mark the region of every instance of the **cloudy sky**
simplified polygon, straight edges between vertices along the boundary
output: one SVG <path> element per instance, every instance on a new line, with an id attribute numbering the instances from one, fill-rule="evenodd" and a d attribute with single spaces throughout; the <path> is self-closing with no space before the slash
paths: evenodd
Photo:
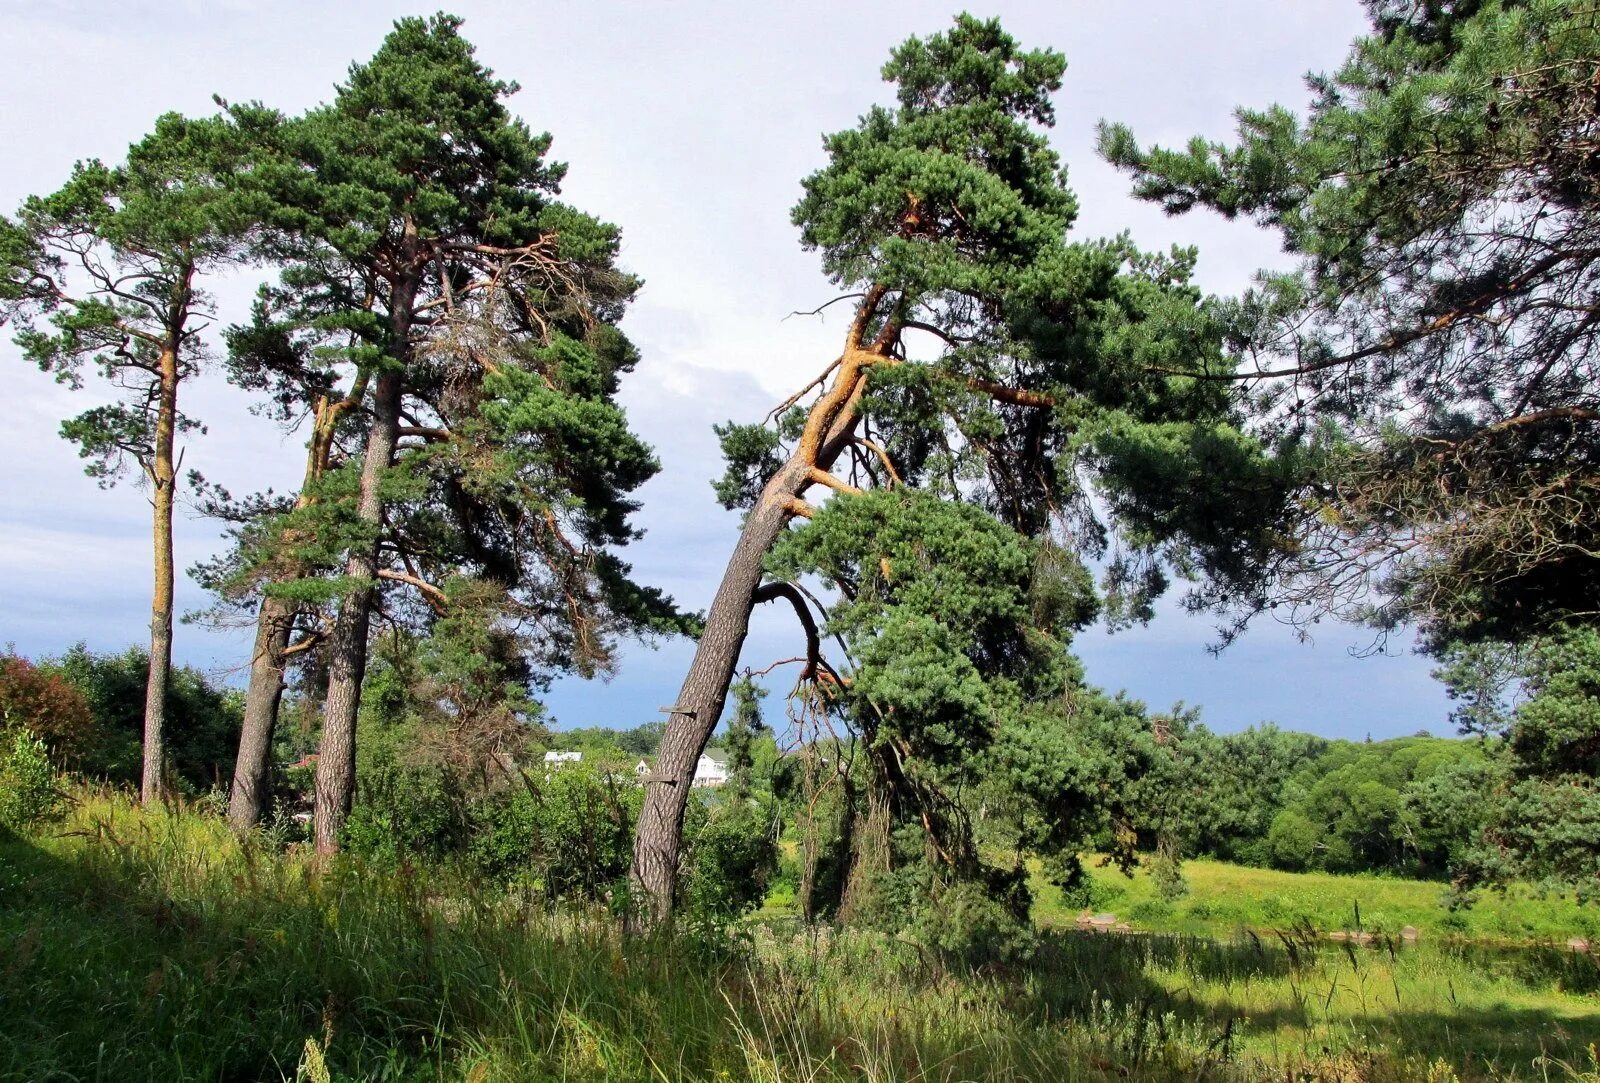
<path id="1" fill-rule="evenodd" d="M 523 87 L 511 106 L 535 128 L 554 134 L 554 156 L 570 164 L 565 197 L 625 228 L 625 263 L 647 283 L 625 326 L 645 357 L 623 395 L 636 428 L 656 446 L 664 470 L 642 490 L 644 538 L 630 553 L 640 577 L 694 609 L 707 606 L 738 523 L 714 503 L 707 480 L 719 471 L 712 422 L 755 419 L 818 372 L 836 350 L 842 320 L 784 318 L 832 296 L 787 219 L 801 178 L 821 165 L 820 134 L 845 127 L 890 92 L 876 74 L 894 43 L 947 26 L 953 8 L 920 2 L 762 4 L 601 0 L 584 4 L 505 0 L 454 4 L 485 63 Z M 371 54 L 395 17 L 432 10 L 350 0 L 338 4 L 236 0 L 0 0 L 9 62 L 0 71 L 0 209 L 60 184 L 76 158 L 114 159 L 164 111 L 210 112 L 212 94 L 297 111 L 327 99 L 351 61 Z M 1128 231 L 1145 247 L 1198 244 L 1202 285 L 1216 293 L 1241 289 L 1255 269 L 1282 259 L 1267 238 L 1245 225 L 1201 216 L 1173 220 L 1127 198 L 1125 181 L 1093 156 L 1093 124 L 1102 118 L 1126 121 L 1146 141 L 1227 136 L 1234 105 L 1304 102 L 1303 73 L 1335 67 L 1363 24 L 1356 0 L 1166 0 L 1007 2 L 987 6 L 1022 43 L 1059 48 L 1069 60 L 1054 139 L 1081 200 L 1080 237 Z M 133 485 L 101 492 L 56 432 L 60 420 L 94 402 L 95 388 L 73 395 L 23 363 L 8 342 L 0 347 L 8 420 L 0 429 L 0 640 L 29 655 L 58 652 L 79 639 L 106 650 L 145 638 L 149 584 L 148 501 Z M 1308 645 L 1268 620 L 1219 657 L 1207 654 L 1211 622 L 1168 611 L 1148 628 L 1111 635 L 1094 628 L 1078 642 L 1093 681 L 1163 707 L 1179 699 L 1201 706 L 1212 727 L 1230 731 L 1264 719 L 1333 736 L 1446 732 L 1447 703 L 1422 660 L 1397 645 L 1387 657 L 1353 657 L 1369 640 L 1359 629 L 1324 625 Z M 187 447 L 185 462 L 232 489 L 293 488 L 302 459 L 301 439 L 247 413 L 248 400 L 213 376 L 187 390 L 185 406 L 210 427 Z M 684 643 L 626 650 L 620 675 L 610 683 L 563 682 L 550 701 L 561 723 L 634 725 L 672 701 L 690 649 Z M 179 628 L 179 659 L 233 680 L 248 648 L 245 635 Z M 748 665 L 795 654 L 794 629 L 780 614 L 759 614 L 744 656 Z M 181 565 L 215 551 L 215 525 L 184 516 L 177 524 Z M 239 313 L 255 283 L 245 275 L 220 286 L 226 312 Z M 183 582 L 179 605 L 197 609 L 201 592 Z"/>

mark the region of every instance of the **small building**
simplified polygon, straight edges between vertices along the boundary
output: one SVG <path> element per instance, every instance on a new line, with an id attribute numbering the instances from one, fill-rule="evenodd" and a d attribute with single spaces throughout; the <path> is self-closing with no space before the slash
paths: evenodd
<path id="1" fill-rule="evenodd" d="M 728 782 L 728 773 L 725 763 L 708 755 L 702 754 L 697 763 L 692 783 L 696 787 L 720 787 Z"/>
<path id="2" fill-rule="evenodd" d="M 557 768 L 566 764 L 578 763 L 582 761 L 583 754 L 580 750 L 567 752 L 551 750 L 544 754 L 543 761 L 547 768 Z"/>
<path id="3" fill-rule="evenodd" d="M 646 775 L 650 772 L 651 768 L 645 759 L 641 758 L 636 765 L 634 769 L 634 773 L 637 779 L 643 780 Z"/>

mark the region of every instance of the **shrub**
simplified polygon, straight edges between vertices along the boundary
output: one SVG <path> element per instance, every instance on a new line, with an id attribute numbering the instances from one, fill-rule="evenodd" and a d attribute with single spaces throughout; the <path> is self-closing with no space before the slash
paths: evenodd
<path id="1" fill-rule="evenodd" d="M 1008 906 L 996 898 L 981 884 L 971 881 L 956 881 L 917 909 L 912 931 L 918 941 L 935 951 L 948 962 L 971 968 L 1019 962 L 1029 957 L 1037 946 L 1036 934 L 1028 923 L 1019 919 Z"/>
<path id="2" fill-rule="evenodd" d="M 46 672 L 25 659 L 8 653 L 0 653 L 0 729 L 22 728 L 43 741 L 54 762 L 70 765 L 92 750 L 101 740 L 90 704 L 81 692 L 60 675 Z"/>
<path id="3" fill-rule="evenodd" d="M 505 789 L 478 802 L 472 810 L 467 858 L 476 873 L 503 883 L 520 880 L 542 890 L 549 899 L 601 900 L 625 878 L 631 856 L 632 827 L 641 799 L 640 789 L 579 763 L 559 769 L 541 783 L 529 779 L 521 786 Z"/>
<path id="4" fill-rule="evenodd" d="M 690 840 L 684 900 L 691 920 L 717 925 L 728 922 L 760 906 L 778 868 L 779 851 L 774 828 L 775 817 L 769 804 L 747 801 L 728 801 L 711 810 Z"/>
<path id="5" fill-rule="evenodd" d="M 65 809 L 65 797 L 57 785 L 56 773 L 49 760 L 44 742 L 18 726 L 0 732 L 0 826 L 17 831 L 24 831 L 58 818 Z"/>
<path id="6" fill-rule="evenodd" d="M 1268 843 L 1274 866 L 1294 871 L 1300 871 L 1312 866 L 1319 845 L 1323 842 L 1323 831 L 1296 810 L 1284 810 L 1273 819 L 1268 836 Z"/>
<path id="7" fill-rule="evenodd" d="M 403 765 L 384 755 L 364 766 L 358 776 L 358 798 L 344 829 L 343 844 L 352 852 L 372 861 L 390 864 L 404 860 L 441 861 L 458 852 L 466 839 L 465 811 L 446 772 L 439 767 Z"/>

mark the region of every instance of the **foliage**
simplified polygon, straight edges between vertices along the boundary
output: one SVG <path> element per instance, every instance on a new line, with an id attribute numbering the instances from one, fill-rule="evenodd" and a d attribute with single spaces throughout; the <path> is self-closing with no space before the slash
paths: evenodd
<path id="1" fill-rule="evenodd" d="M 778 868 L 779 853 L 776 834 L 779 823 L 776 806 L 770 801 L 749 799 L 730 779 L 722 798 L 690 832 L 686 857 L 689 867 L 683 882 L 685 916 L 692 925 L 719 929 L 764 903 Z"/>
<path id="2" fill-rule="evenodd" d="M 1512 704 L 1503 695 L 1475 696 L 1469 701 L 1470 721 L 1506 738 L 1503 760 L 1493 782 L 1497 796 L 1483 842 L 1462 869 L 1469 883 L 1506 883 L 1512 880 L 1538 881 L 1558 890 L 1575 890 L 1582 900 L 1600 899 L 1600 856 L 1595 831 L 1600 825 L 1600 793 L 1596 779 L 1600 758 L 1600 630 L 1585 624 L 1565 627 L 1526 644 L 1511 656 L 1509 678 L 1506 672 L 1507 651 L 1460 651 L 1446 669 L 1448 677 L 1469 682 L 1487 666 L 1493 676 L 1477 678 L 1474 687 L 1492 684 L 1499 691 L 1507 681 L 1520 684 L 1520 703 Z"/>
<path id="3" fill-rule="evenodd" d="M 80 643 L 58 658 L 42 660 L 36 665 L 40 674 L 66 682 L 86 702 L 92 715 L 94 740 L 72 753 L 63 764 L 86 775 L 118 784 L 138 781 L 149 656 L 141 647 L 131 647 L 121 653 L 96 653 Z M 202 672 L 186 666 L 173 669 L 169 677 L 166 719 L 168 757 L 175 780 L 190 793 L 203 792 L 224 783 L 231 775 L 239 728 L 240 706 L 238 693 L 215 687 Z"/>
<path id="4" fill-rule="evenodd" d="M 638 809 L 638 792 L 630 774 L 622 779 L 583 764 L 563 766 L 541 782 L 525 776 L 525 786 L 490 799 L 477 813 L 481 833 L 471 849 L 475 867 L 500 876 L 516 875 L 541 889 L 548 900 L 605 901 L 624 879 L 631 850 L 631 826 Z"/>
<path id="5" fill-rule="evenodd" d="M 284 124 L 272 162 L 252 182 L 272 207 L 280 283 L 263 290 L 250 324 L 232 329 L 230 369 L 236 383 L 272 393 L 285 420 L 297 420 L 351 370 L 354 404 L 386 373 L 400 381 L 395 389 L 412 441 L 397 447 L 380 486 L 387 568 L 424 581 L 388 580 L 404 611 L 425 625 L 456 579 L 481 611 L 498 588 L 503 612 L 543 627 L 542 636 L 521 642 L 528 668 L 592 674 L 609 666 L 609 636 L 621 632 L 679 630 L 669 599 L 628 579 L 629 569 L 608 550 L 632 540 L 630 493 L 659 468 L 648 448 L 631 432 L 614 395 L 639 356 L 616 325 L 639 283 L 616 267 L 620 231 L 556 200 L 566 166 L 545 160 L 551 137 L 533 133 L 505 107 L 516 87 L 482 67 L 454 16 L 400 19 L 372 59 L 356 65 L 332 102 Z M 374 525 L 353 518 L 354 478 L 333 473 L 324 481 L 322 498 L 289 511 L 263 503 L 265 518 L 240 534 L 241 552 L 213 578 L 227 589 L 268 576 L 271 591 L 329 601 L 357 585 L 331 576 L 346 550 L 372 545 Z"/>
<path id="6" fill-rule="evenodd" d="M 198 279 L 245 260 L 258 206 L 231 181 L 251 167 L 251 151 L 269 118 L 248 107 L 231 116 L 193 119 L 169 113 L 158 118 L 151 134 L 129 148 L 127 162 L 111 167 L 95 159 L 79 163 L 60 191 L 26 200 L 15 225 L 4 223 L 16 242 L 5 254 L 26 259 L 7 268 L 11 289 L 0 288 L 0 317 L 15 320 L 23 355 L 67 385 L 79 388 L 86 363 L 125 395 L 111 404 L 93 407 L 63 425 L 63 435 L 79 444 L 89 474 L 109 484 L 133 461 L 152 483 L 171 486 L 171 474 L 157 477 L 158 423 L 191 432 L 200 426 L 162 399 L 162 351 L 171 352 L 177 380 L 193 374 L 204 354 L 195 324 L 209 318 L 210 299 Z"/>
<path id="7" fill-rule="evenodd" d="M 55 763 L 74 766 L 103 740 L 88 701 L 80 691 L 59 674 L 47 672 L 25 658 L 6 652 L 0 654 L 0 730 L 22 729 L 43 742 Z"/>
<path id="8" fill-rule="evenodd" d="M 763 720 L 760 703 L 768 691 L 747 675 L 736 680 L 731 687 L 733 709 L 722 736 L 722 747 L 726 754 L 728 775 L 726 790 L 729 801 L 740 802 L 748 798 L 754 781 L 756 742 L 768 730 Z"/>
<path id="9" fill-rule="evenodd" d="M 404 861 L 440 862 L 459 851 L 467 836 L 466 810 L 454 778 L 440 765 L 401 764 L 392 756 L 381 753 L 368 757 L 357 774 L 359 796 L 345 825 L 343 843 L 353 852 L 373 862 L 392 865 Z"/>
<path id="10" fill-rule="evenodd" d="M 1252 408 L 1261 428 L 1311 453 L 1290 528 L 1296 543 L 1266 567 L 1262 587 L 1235 598 L 1247 609 L 1286 606 L 1301 620 L 1329 611 L 1365 617 L 1384 627 L 1414 619 L 1437 641 L 1488 636 L 1511 642 L 1598 607 L 1593 498 L 1600 418 L 1595 392 L 1599 325 L 1595 143 L 1600 26 L 1591 10 L 1559 0 L 1408 5 L 1370 0 L 1371 34 L 1355 43 L 1342 69 L 1307 79 L 1313 100 L 1304 119 L 1283 107 L 1239 110 L 1237 139 L 1221 145 L 1196 138 L 1184 150 L 1142 149 L 1124 127 L 1101 126 L 1101 153 L 1134 177 L 1136 194 L 1178 214 L 1196 206 L 1250 218 L 1275 231 L 1300 264 L 1288 274 L 1262 274 L 1256 288 L 1224 309 L 1234 364 L 1209 369 L 1208 378 L 1244 380 L 1259 394 Z"/>
<path id="11" fill-rule="evenodd" d="M 641 758 L 655 755 L 660 743 L 664 722 L 649 722 L 627 729 L 613 729 L 606 727 L 568 727 L 551 733 L 549 739 L 551 748 L 563 751 L 581 751 L 586 760 L 597 760 L 631 768 Z"/>
<path id="12" fill-rule="evenodd" d="M 985 868 L 967 805 L 951 796 L 967 789 L 992 801 L 1001 815 L 989 825 L 991 849 L 1049 855 L 1066 879 L 1076 878 L 1078 849 L 1114 810 L 1132 811 L 1131 788 L 1155 760 L 1151 732 L 1140 707 L 1085 688 L 1063 644 L 1095 611 L 1087 574 L 1068 554 L 1031 540 L 979 509 L 908 488 L 839 496 L 776 545 L 768 565 L 780 579 L 811 573 L 843 586 L 841 599 L 830 610 L 827 630 L 850 645 L 853 665 L 847 683 L 835 695 L 872 754 L 863 789 L 889 802 L 890 822 L 917 821 L 928 831 L 927 853 L 951 873 L 995 888 L 1015 916 L 1027 913 L 1026 891 L 1012 891 L 1016 875 Z M 923 886 L 937 899 L 937 881 Z"/>
<path id="13" fill-rule="evenodd" d="M 1201 724 L 1185 729 L 1180 735 L 1177 753 L 1185 768 L 1172 793 L 1173 815 L 1181 851 L 1191 855 L 1205 855 L 1246 864 L 1269 865 L 1269 855 L 1264 848 L 1274 816 L 1284 807 L 1286 782 L 1293 774 L 1324 756 L 1330 744 L 1326 740 L 1265 724 L 1224 736 L 1213 734 Z"/>
<path id="14" fill-rule="evenodd" d="M 1171 795 L 1172 824 L 1183 852 L 1293 870 L 1371 871 L 1440 877 L 1463 869 L 1491 814 L 1496 767 L 1495 748 L 1471 741 L 1418 737 L 1363 744 L 1326 740 L 1267 727 L 1219 737 L 1202 727 L 1180 730 L 1176 754 L 1184 766 Z"/>
<path id="15" fill-rule="evenodd" d="M 66 797 L 60 788 L 57 773 L 51 762 L 45 742 L 21 725 L 0 725 L 0 829 L 26 831 L 59 818 L 65 810 Z"/>

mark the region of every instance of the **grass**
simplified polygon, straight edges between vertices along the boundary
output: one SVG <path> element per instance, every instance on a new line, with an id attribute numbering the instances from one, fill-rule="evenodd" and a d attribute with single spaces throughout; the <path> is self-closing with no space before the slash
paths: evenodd
<path id="1" fill-rule="evenodd" d="M 1446 885 L 1437 882 L 1365 875 L 1283 872 L 1194 859 L 1182 866 L 1189 893 L 1172 904 L 1162 900 L 1147 870 L 1137 869 L 1131 879 L 1115 869 L 1090 862 L 1095 885 L 1095 909 L 1111 911 L 1141 930 L 1208 935 L 1234 935 L 1246 928 L 1260 932 L 1306 926 L 1322 931 L 1363 929 L 1394 934 L 1409 924 L 1426 938 L 1450 937 L 1511 942 L 1565 942 L 1574 936 L 1600 940 L 1600 912 L 1562 896 L 1540 897 L 1525 886 L 1481 894 L 1470 907 L 1452 910 L 1445 905 Z M 1042 925 L 1072 924 L 1080 910 L 1063 904 L 1059 890 L 1036 878 L 1036 918 Z"/>
<path id="2" fill-rule="evenodd" d="M 550 913 L 467 884 L 341 863 L 318 873 L 301 854 L 236 843 L 217 819 L 192 813 L 142 814 L 112 795 L 83 800 L 67 824 L 44 837 L 0 839 L 0 1078 L 36 1080 L 648 1080 L 877 1081 L 1195 1079 L 1223 1081 L 1600 1080 L 1589 1046 L 1600 1039 L 1593 961 L 1546 948 L 1494 950 L 1441 942 L 1376 950 L 1309 937 L 1218 939 L 1178 934 L 1119 936 L 1047 931 L 1029 965 L 964 972 L 903 940 L 779 924 L 753 926 L 733 941 L 629 940 L 601 915 Z"/>

